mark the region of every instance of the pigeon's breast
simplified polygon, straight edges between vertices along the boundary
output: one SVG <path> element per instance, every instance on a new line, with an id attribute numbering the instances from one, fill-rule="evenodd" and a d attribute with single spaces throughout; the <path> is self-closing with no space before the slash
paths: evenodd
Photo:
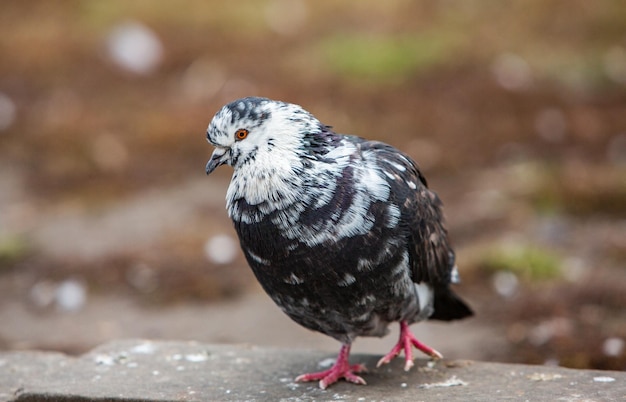
<path id="1" fill-rule="evenodd" d="M 359 152 L 348 153 L 346 149 L 325 154 L 332 162 L 315 164 L 296 178 L 287 176 L 273 178 L 274 187 L 258 189 L 249 186 L 261 186 L 268 183 L 257 181 L 235 184 L 240 195 L 229 200 L 228 207 L 246 257 L 259 282 L 274 301 L 295 321 L 308 328 L 322 332 L 344 341 L 360 335 L 383 335 L 389 322 L 407 319 L 411 321 L 419 312 L 420 308 L 416 289 L 411 277 L 410 260 L 410 234 L 404 222 L 402 201 L 394 191 L 391 180 L 380 167 L 373 154 L 364 159 Z M 247 193 L 252 195 L 267 194 L 266 198 L 246 197 Z"/>
<path id="2" fill-rule="evenodd" d="M 417 314 L 419 307 L 410 273 L 406 234 L 399 224 L 399 211 L 396 205 L 372 199 L 365 205 L 355 205 L 358 194 L 344 192 L 334 195 L 331 201 L 333 205 L 348 205 L 345 211 L 306 208 L 293 205 L 294 210 L 275 211 L 265 215 L 256 223 L 234 222 L 245 255 L 258 280 L 269 295 L 291 318 L 305 327 L 325 333 L 343 341 L 362 335 L 384 336 L 387 323 Z M 238 207 L 244 209 L 255 207 L 243 204 Z"/>

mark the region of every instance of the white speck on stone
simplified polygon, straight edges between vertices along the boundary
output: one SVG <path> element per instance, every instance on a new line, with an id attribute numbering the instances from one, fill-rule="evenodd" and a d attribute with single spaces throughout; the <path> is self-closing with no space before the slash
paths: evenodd
<path id="1" fill-rule="evenodd" d="M 624 339 L 616 337 L 612 337 L 606 339 L 603 344 L 602 348 L 604 354 L 608 356 L 615 357 L 620 356 L 624 350 L 625 344 Z"/>
<path id="2" fill-rule="evenodd" d="M 94 356 L 94 360 L 97 365 L 111 366 L 115 364 L 115 360 L 112 356 L 108 355 L 101 354 Z"/>
<path id="3" fill-rule="evenodd" d="M 464 386 L 468 385 L 468 383 L 460 379 L 455 376 L 452 376 L 452 377 L 442 382 L 436 383 L 426 384 L 422 384 L 417 387 L 420 388 L 427 389 L 434 388 L 444 387 L 459 386 Z"/>
<path id="4" fill-rule="evenodd" d="M 218 264 L 228 264 L 233 262 L 237 256 L 238 250 L 237 242 L 231 236 L 224 234 L 211 237 L 205 244 L 204 249 L 205 255 L 209 261 Z"/>
<path id="5" fill-rule="evenodd" d="M 615 380 L 615 378 L 607 376 L 596 376 L 598 377 L 594 377 L 593 380 L 595 382 L 600 382 L 605 383 L 614 382 Z"/>
<path id="6" fill-rule="evenodd" d="M 534 373 L 530 375 L 529 374 L 528 378 L 533 381 L 552 381 L 554 380 L 563 378 L 564 377 L 560 374 L 556 373 Z"/>
<path id="7" fill-rule="evenodd" d="M 136 362 L 130 362 L 125 366 L 129 368 L 134 368 L 138 367 L 138 363 Z"/>
<path id="8" fill-rule="evenodd" d="M 87 290 L 85 284 L 79 280 L 69 279 L 62 282 L 57 288 L 55 296 L 56 303 L 60 311 L 71 312 L 79 311 L 85 304 L 87 297 Z"/>
<path id="9" fill-rule="evenodd" d="M 123 69 L 136 74 L 145 75 L 154 71 L 161 62 L 163 55 L 163 47 L 160 40 L 153 31 L 141 23 L 133 21 L 129 21 L 118 25 L 113 28 L 109 34 L 107 40 L 107 48 L 109 56 L 113 62 Z"/>
<path id="10" fill-rule="evenodd" d="M 152 374 L 153 376 L 157 376 L 161 373 L 157 370 L 153 370 L 155 371 L 152 371 Z"/>
<path id="11" fill-rule="evenodd" d="M 318 363 L 318 367 L 323 368 L 330 367 L 334 364 L 336 360 L 333 358 L 328 358 L 324 359 L 319 362 Z"/>
<path id="12" fill-rule="evenodd" d="M 185 367 L 183 366 L 177 366 L 176 369 L 176 371 L 184 371 L 185 369 Z"/>
<path id="13" fill-rule="evenodd" d="M 492 283 L 493 287 L 498 294 L 504 297 L 508 298 L 513 296 L 517 291 L 519 282 L 517 277 L 514 273 L 507 271 L 498 271 L 493 275 L 492 279 Z"/>
<path id="14" fill-rule="evenodd" d="M 4 130 L 10 127 L 13 123 L 15 119 L 16 113 L 16 107 L 13 101 L 4 93 L 0 92 L 0 131 Z"/>
<path id="15" fill-rule="evenodd" d="M 205 353 L 199 353 L 195 354 L 189 354 L 185 355 L 185 360 L 189 361 L 190 362 L 202 362 L 208 360 L 208 355 Z"/>
<path id="16" fill-rule="evenodd" d="M 291 382 L 285 385 L 291 390 L 294 390 L 298 388 L 299 388 L 300 384 L 293 382 Z"/>
<path id="17" fill-rule="evenodd" d="M 128 356 L 125 352 L 121 352 L 115 357 L 115 361 L 118 363 L 123 364 L 128 360 Z"/>
<path id="18" fill-rule="evenodd" d="M 177 361 L 179 361 L 183 359 L 183 356 L 180 354 L 176 354 L 172 355 L 171 359 Z"/>
<path id="19" fill-rule="evenodd" d="M 141 344 L 140 344 L 133 347 L 130 351 L 131 353 L 140 354 L 153 354 L 156 350 L 156 348 L 154 344 L 150 342 L 146 342 Z"/>
<path id="20" fill-rule="evenodd" d="M 409 385 L 406 383 L 401 383 L 401 387 L 404 388 L 405 388 Z"/>

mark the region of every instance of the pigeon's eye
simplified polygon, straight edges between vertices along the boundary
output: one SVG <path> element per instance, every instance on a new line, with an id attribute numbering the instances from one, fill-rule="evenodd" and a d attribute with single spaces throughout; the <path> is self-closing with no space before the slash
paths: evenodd
<path id="1" fill-rule="evenodd" d="M 247 129 L 238 129 L 235 133 L 235 139 L 238 140 L 242 140 L 246 138 L 248 136 L 249 132 Z"/>

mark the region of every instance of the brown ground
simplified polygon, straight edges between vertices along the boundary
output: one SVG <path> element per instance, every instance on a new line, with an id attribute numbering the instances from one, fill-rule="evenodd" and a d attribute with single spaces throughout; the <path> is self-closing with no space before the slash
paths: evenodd
<path id="1" fill-rule="evenodd" d="M 218 234 L 234 235 L 223 207 L 229 168 L 205 179 L 203 167 L 212 150 L 204 141 L 204 129 L 219 106 L 239 96 L 260 95 L 299 103 L 337 130 L 386 141 L 409 153 L 420 163 L 433 189 L 443 198 L 464 281 L 458 291 L 474 305 L 477 317 L 459 324 L 415 326 L 419 334 L 448 356 L 626 370 L 626 113 L 626 7 L 619 1 L 574 1 L 448 2 L 308 1 L 191 2 L 3 1 L 0 16 L 0 323 L 0 348 L 44 348 L 79 353 L 111 337 L 145 337 L 335 348 L 334 342 L 293 325 L 261 294 L 241 255 L 225 265 L 209 261 L 203 250 L 207 240 Z M 162 59 L 152 70 L 137 74 L 114 63 L 106 44 L 115 28 L 129 21 L 137 21 L 158 37 L 163 49 Z M 72 312 L 62 306 L 68 279 L 87 294 Z M 356 349 L 383 353 L 394 341 L 360 340 Z"/>

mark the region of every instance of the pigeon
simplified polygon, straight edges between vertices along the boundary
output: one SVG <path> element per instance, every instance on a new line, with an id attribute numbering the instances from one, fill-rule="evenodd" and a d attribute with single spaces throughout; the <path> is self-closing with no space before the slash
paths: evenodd
<path id="1" fill-rule="evenodd" d="M 443 221 L 442 204 L 437 194 L 428 189 L 426 180 L 412 158 L 386 143 L 336 133 L 299 105 L 258 97 L 249 97 L 236 100 L 222 107 L 214 116 L 207 129 L 207 139 L 215 148 L 206 166 L 207 175 L 223 164 L 232 166 L 233 173 L 226 195 L 226 208 L 238 236 L 243 254 L 261 286 L 282 311 L 298 324 L 336 339 L 342 345 L 335 363 L 327 370 L 299 375 L 295 381 L 319 381 L 319 386 L 324 389 L 341 379 L 358 384 L 366 383 L 359 374 L 366 371 L 365 365 L 348 363 L 351 344 L 359 336 L 385 336 L 391 323 L 400 323 L 400 338 L 391 351 L 380 359 L 378 366 L 389 362 L 401 352 L 405 354 L 405 371 L 413 367 L 412 346 L 434 359 L 440 359 L 442 354 L 418 341 L 408 325 L 428 319 L 452 321 L 470 316 L 474 312 L 449 287 L 460 280 L 455 259 Z"/>

